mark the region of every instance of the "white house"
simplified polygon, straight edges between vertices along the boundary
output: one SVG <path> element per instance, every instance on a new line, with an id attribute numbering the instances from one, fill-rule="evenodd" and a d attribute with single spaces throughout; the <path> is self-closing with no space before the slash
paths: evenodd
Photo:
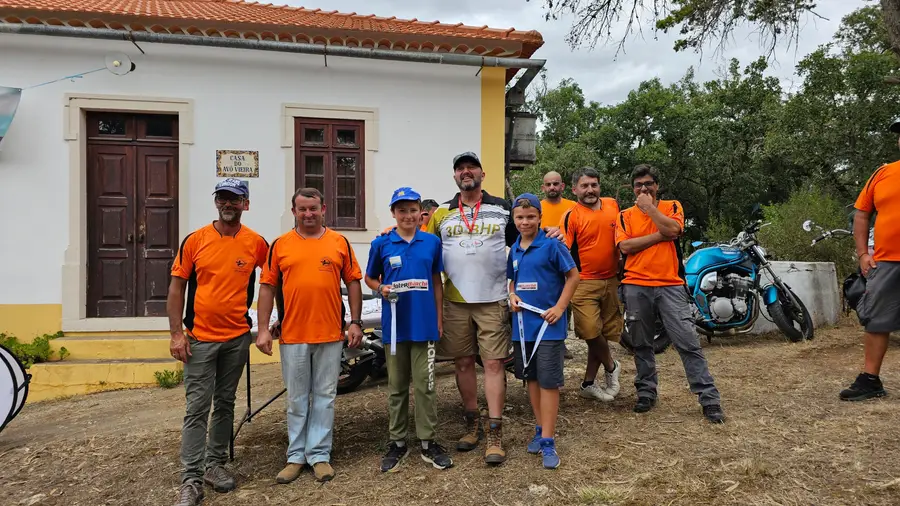
<path id="1" fill-rule="evenodd" d="M 91 0 L 0 0 L 0 86 L 22 90 L 16 114 L 0 145 L 0 176 L 5 204 L 0 255 L 0 330 L 26 339 L 62 330 L 68 339 L 136 335 L 166 337 L 165 303 L 170 265 L 182 237 L 217 217 L 210 193 L 218 180 L 231 172 L 247 176 L 252 200 L 244 222 L 271 240 L 293 225 L 288 198 L 298 186 L 319 186 L 328 196 L 328 224 L 348 236 L 362 264 L 375 233 L 392 223 L 387 202 L 394 187 L 409 185 L 440 202 L 455 194 L 450 161 L 455 154 L 472 150 L 482 155 L 488 192 L 503 195 L 507 83 L 521 92 L 544 62 L 530 58 L 543 42 L 538 32 L 406 20 L 222 0 L 115 2 Z M 73 362 L 104 359 L 96 342 L 80 347 L 67 344 Z"/>

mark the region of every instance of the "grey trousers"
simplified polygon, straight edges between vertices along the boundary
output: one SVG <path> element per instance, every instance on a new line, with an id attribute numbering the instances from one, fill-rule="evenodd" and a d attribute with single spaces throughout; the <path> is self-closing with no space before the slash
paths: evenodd
<path id="1" fill-rule="evenodd" d="M 636 369 L 635 385 L 638 397 L 656 399 L 657 395 L 658 377 L 652 343 L 655 330 L 655 315 L 658 311 L 674 347 L 680 355 L 691 392 L 697 395 L 702 406 L 720 404 L 720 395 L 716 388 L 692 321 L 692 316 L 687 294 L 683 286 L 649 287 L 625 284 L 623 287 L 628 316 L 626 323 L 634 342 L 634 358 Z"/>
<path id="2" fill-rule="evenodd" d="M 181 448 L 182 484 L 191 481 L 202 481 L 205 470 L 210 467 L 225 464 L 233 426 L 236 390 L 249 354 L 251 335 L 247 334 L 225 342 L 202 342 L 189 337 L 191 355 L 184 367 L 184 383 L 186 398 L 186 412 L 183 423 Z M 212 403 L 213 409 L 211 424 L 207 424 Z"/>

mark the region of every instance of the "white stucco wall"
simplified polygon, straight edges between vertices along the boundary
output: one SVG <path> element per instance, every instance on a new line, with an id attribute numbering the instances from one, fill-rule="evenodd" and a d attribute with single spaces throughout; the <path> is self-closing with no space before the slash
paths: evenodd
<path id="1" fill-rule="evenodd" d="M 145 55 L 129 42 L 121 42 L 0 34 L 0 85 L 25 88 L 38 83 L 103 67 L 105 54 L 123 51 L 137 63 L 137 71 L 122 77 L 103 71 L 25 91 L 17 114 L 0 151 L 0 180 L 6 212 L 0 223 L 0 277 L 3 281 L 0 304 L 61 304 L 61 271 L 68 240 L 70 143 L 64 139 L 64 106 L 66 93 L 135 97 L 141 95 L 193 100 L 193 144 L 187 146 L 189 177 L 180 181 L 194 198 L 180 202 L 179 213 L 187 213 L 190 230 L 179 230 L 180 237 L 216 218 L 210 195 L 216 182 L 215 153 L 217 149 L 259 150 L 260 178 L 250 180 L 252 208 L 243 221 L 270 240 L 285 231 L 282 224 L 288 204 L 285 198 L 286 174 L 295 170 L 282 145 L 282 105 L 292 103 L 373 108 L 378 110 L 378 148 L 365 170 L 374 172 L 374 187 L 367 188 L 367 198 L 374 198 L 375 216 L 368 216 L 369 233 L 347 233 L 363 266 L 367 259 L 368 245 L 375 232 L 393 223 L 387 204 L 394 187 L 412 185 L 426 197 L 443 202 L 455 193 L 450 166 L 453 155 L 466 150 L 480 151 L 481 81 L 474 68 L 328 57 L 327 63 L 319 56 L 140 43 Z"/>
<path id="2" fill-rule="evenodd" d="M 799 262 L 778 261 L 772 262 L 773 270 L 793 291 L 801 300 L 811 313 L 816 328 L 826 325 L 834 324 L 839 320 L 841 311 L 841 296 L 834 263 L 821 262 Z M 772 321 L 764 305 L 762 311 L 752 330 L 751 334 L 760 334 L 779 331 Z"/>

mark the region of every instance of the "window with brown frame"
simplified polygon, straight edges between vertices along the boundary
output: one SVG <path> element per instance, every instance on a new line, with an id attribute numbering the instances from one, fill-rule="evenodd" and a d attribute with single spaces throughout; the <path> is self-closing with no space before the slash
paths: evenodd
<path id="1" fill-rule="evenodd" d="M 325 197 L 326 212 L 325 219 L 326 226 L 341 229 L 365 229 L 364 148 L 364 121 L 295 118 L 295 180 L 297 187 L 311 187 L 319 189 Z"/>

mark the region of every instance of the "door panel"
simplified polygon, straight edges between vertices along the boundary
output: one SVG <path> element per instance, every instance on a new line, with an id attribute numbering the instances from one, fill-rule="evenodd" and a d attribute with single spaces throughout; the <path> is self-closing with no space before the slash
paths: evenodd
<path id="1" fill-rule="evenodd" d="M 178 246 L 178 215 L 177 146 L 137 146 L 137 192 L 136 196 L 137 210 L 137 231 L 136 236 L 138 256 L 136 270 L 136 304 L 137 316 L 166 316 L 166 301 L 170 271 Z"/>
<path id="2" fill-rule="evenodd" d="M 87 317 L 123 317 L 133 314 L 134 264 L 135 249 L 134 236 L 134 224 L 135 212 L 133 202 L 134 172 L 134 148 L 130 146 L 114 145 L 89 145 L 86 168 L 88 207 L 87 212 L 88 248 L 87 301 Z"/>

